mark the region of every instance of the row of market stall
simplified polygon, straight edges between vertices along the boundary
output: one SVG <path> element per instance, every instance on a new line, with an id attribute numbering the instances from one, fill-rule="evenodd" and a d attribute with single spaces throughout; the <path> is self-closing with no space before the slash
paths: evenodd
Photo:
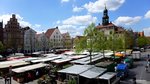
<path id="1" fill-rule="evenodd" d="M 9 75 L 10 77 L 10 73 L 12 77 L 13 75 L 13 79 L 19 82 L 26 82 L 37 79 L 38 78 L 45 74 L 48 74 L 48 71 L 46 71 L 46 67 L 49 67 L 50 65 L 51 64 L 56 65 L 58 68 L 63 69 L 65 65 L 72 65 L 72 62 L 70 61 L 81 59 L 86 62 L 85 59 L 88 61 L 89 59 L 88 55 L 76 55 L 72 56 L 62 55 L 49 54 L 45 54 L 41 57 L 31 57 L 19 59 L 14 59 L 10 61 L 6 61 L 0 62 L 0 74 L 1 72 L 0 76 L 4 77 Z M 102 55 L 96 55 L 98 56 L 94 56 L 93 59 L 95 58 L 95 59 L 99 57 L 100 60 L 101 56 Z M 29 78 L 25 80 L 24 78 Z M 37 74 L 38 72 L 38 76 Z"/>
<path id="2" fill-rule="evenodd" d="M 43 54 L 39 57 L 20 57 L 22 58 L 14 57 L 16 58 L 10 61 L 6 61 L 0 62 L 0 76 L 6 76 L 8 73 L 9 71 L 9 75 L 10 73 L 12 77 L 13 75 L 13 79 L 19 82 L 26 82 L 34 80 L 40 78 L 42 75 L 47 74 L 48 74 L 50 70 L 47 68 L 51 65 L 57 66 L 56 67 L 60 70 L 65 68 L 71 65 L 72 68 L 69 70 L 66 71 L 72 71 L 73 68 L 79 71 L 74 71 L 79 73 L 75 74 L 74 73 L 73 71 L 73 74 L 74 75 L 77 75 L 77 77 L 80 77 L 83 81 L 84 79 L 85 78 L 92 79 L 100 81 L 99 79 L 103 78 L 106 75 L 116 75 L 116 73 L 112 73 L 113 70 L 114 72 L 114 67 L 117 66 L 113 63 L 115 62 L 107 61 L 103 64 L 98 63 L 103 59 L 103 57 L 101 53 L 94 53 L 92 54 L 92 58 L 91 62 L 90 59 L 89 55 L 85 54 L 79 55 L 72 54 L 68 54 L 64 53 L 66 54 L 55 55 L 57 54 Z M 112 53 L 110 53 L 105 55 L 105 58 L 111 58 Z M 69 78 L 70 80 L 70 75 L 66 75 L 66 76 L 62 78 Z M 82 81 L 75 79 L 78 83 L 81 82 L 80 84 L 82 84 Z M 63 71 L 58 71 L 58 73 L 64 73 L 62 72 L 66 70 L 61 70 Z M 103 67 L 99 67 L 99 65 L 104 65 L 105 63 L 105 66 Z M 97 66 L 92 66 L 91 64 L 95 64 Z M 68 73 L 72 73 L 72 72 L 70 72 Z M 108 78 L 106 77 L 105 77 L 106 79 Z M 29 79 L 24 79 L 27 78 Z M 107 74 L 106 72 L 107 70 Z M 91 82 L 90 80 L 89 82 Z M 76 65 L 77 64 L 79 65 Z M 83 70 L 80 70 L 81 69 Z M 81 71 L 83 72 L 80 72 Z M 109 72 L 110 71 L 112 72 Z"/>
<path id="3" fill-rule="evenodd" d="M 59 76 L 59 80 L 58 78 L 59 83 L 60 81 L 64 82 L 63 81 L 68 83 L 72 81 L 76 82 L 73 84 L 118 84 L 120 79 L 118 79 L 120 78 L 116 76 L 116 73 L 112 72 L 107 72 L 107 69 L 94 66 L 95 65 L 74 65 L 65 69 L 63 69 L 59 71 L 58 70 Z"/>

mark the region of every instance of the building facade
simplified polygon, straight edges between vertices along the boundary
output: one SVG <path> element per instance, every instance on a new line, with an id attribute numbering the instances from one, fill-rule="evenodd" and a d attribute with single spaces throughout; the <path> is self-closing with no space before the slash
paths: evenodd
<path id="1" fill-rule="evenodd" d="M 25 30 L 24 33 L 24 53 L 30 53 L 35 52 L 37 48 L 36 47 L 36 31 L 35 31 L 29 27 L 24 28 L 28 30 Z"/>
<path id="2" fill-rule="evenodd" d="M 49 50 L 48 38 L 47 37 L 44 32 L 43 33 L 37 34 L 36 35 L 36 42 L 35 43 L 36 47 L 36 51 L 45 51 Z"/>
<path id="3" fill-rule="evenodd" d="M 20 25 L 17 20 L 15 14 L 12 15 L 12 16 L 5 26 L 4 31 L 3 30 L 4 36 L 3 35 L 4 39 L 4 44 L 6 48 L 6 49 L 10 49 L 15 51 L 16 52 L 20 52 L 23 48 L 23 33 L 21 29 Z"/>
<path id="4" fill-rule="evenodd" d="M 125 31 L 124 28 L 117 26 L 111 22 L 109 22 L 109 17 L 107 8 L 105 6 L 104 12 L 103 10 L 102 24 L 100 24 L 97 26 L 96 27 L 97 29 L 103 32 L 105 33 L 103 34 L 107 35 L 105 36 L 110 35 L 114 33 L 117 34 L 118 37 L 121 36 L 124 31 Z"/>
<path id="5" fill-rule="evenodd" d="M 70 35 L 67 31 L 67 33 L 63 33 L 62 35 L 63 39 L 62 37 L 63 44 L 63 48 L 70 49 L 71 49 L 73 45 L 72 44 L 72 40 Z"/>
<path id="6" fill-rule="evenodd" d="M 63 48 L 62 35 L 59 30 L 57 26 L 56 28 L 52 28 L 47 30 L 45 34 L 47 36 L 49 43 L 49 47 L 52 48 Z"/>
<path id="7" fill-rule="evenodd" d="M 115 38 L 117 38 L 122 37 L 126 32 L 126 37 L 128 38 L 125 38 L 129 40 L 127 41 L 130 48 L 135 47 L 133 46 L 137 46 L 137 38 L 139 37 L 143 37 L 144 35 L 144 31 L 140 32 L 135 32 L 131 31 L 128 29 L 129 30 L 122 28 L 124 27 L 117 26 L 111 22 L 109 22 L 109 17 L 107 8 L 105 6 L 104 12 L 103 10 L 102 24 L 100 24 L 97 26 L 96 27 L 97 29 L 103 32 L 104 32 L 105 35 L 108 36 L 112 34 L 115 34 Z"/>
<path id="8" fill-rule="evenodd" d="M 3 44 L 3 22 L 4 21 L 0 22 L 0 40 Z"/>

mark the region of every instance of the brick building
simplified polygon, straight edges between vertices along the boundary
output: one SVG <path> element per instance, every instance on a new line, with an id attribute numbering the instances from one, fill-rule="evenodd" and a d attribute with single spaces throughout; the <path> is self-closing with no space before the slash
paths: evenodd
<path id="1" fill-rule="evenodd" d="M 4 37 L 3 35 L 4 39 L 4 44 L 7 49 L 15 50 L 16 51 L 14 52 L 19 51 L 23 48 L 23 33 L 19 23 L 18 22 L 16 18 L 15 14 L 12 14 L 12 16 L 5 26 L 4 31 L 4 35 L 3 33 Z"/>

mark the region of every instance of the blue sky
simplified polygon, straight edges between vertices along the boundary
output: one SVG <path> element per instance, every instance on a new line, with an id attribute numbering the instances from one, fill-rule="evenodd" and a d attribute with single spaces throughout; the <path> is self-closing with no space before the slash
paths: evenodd
<path id="1" fill-rule="evenodd" d="M 109 12 L 110 21 L 117 25 L 122 26 L 125 28 L 131 28 L 135 31 L 144 31 L 145 35 L 149 35 L 150 37 L 150 4 L 149 6 L 150 1 L 148 0 L 0 0 L 0 20 L 4 19 L 3 20 L 5 24 L 9 19 L 11 16 L 11 14 L 16 14 L 18 20 L 22 27 L 29 26 L 39 33 L 41 32 L 45 32 L 47 29 L 52 28 L 58 26 L 60 30 L 61 33 L 69 32 L 73 37 L 77 35 L 82 35 L 83 32 L 86 27 L 92 22 L 94 22 L 97 26 L 99 22 L 101 24 L 101 20 L 103 13 L 102 13 L 106 3 L 106 5 Z"/>

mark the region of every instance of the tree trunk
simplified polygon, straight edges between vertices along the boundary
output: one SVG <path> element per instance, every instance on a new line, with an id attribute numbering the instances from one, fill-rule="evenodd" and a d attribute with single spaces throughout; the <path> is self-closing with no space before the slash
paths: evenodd
<path id="1" fill-rule="evenodd" d="M 105 53 L 103 48 L 103 57 L 105 58 L 105 54 L 104 53 Z"/>
<path id="2" fill-rule="evenodd" d="M 92 52 L 90 50 L 89 54 L 90 53 L 89 57 L 90 55 L 90 65 L 92 62 Z"/>

